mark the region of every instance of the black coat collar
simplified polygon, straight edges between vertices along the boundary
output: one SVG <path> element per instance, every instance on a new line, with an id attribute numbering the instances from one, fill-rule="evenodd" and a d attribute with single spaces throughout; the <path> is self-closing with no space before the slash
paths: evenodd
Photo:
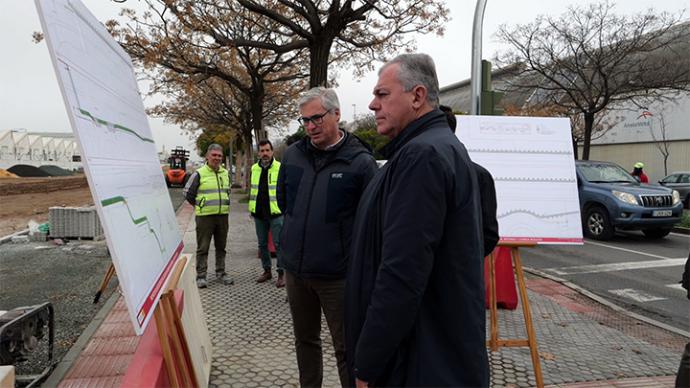
<path id="1" fill-rule="evenodd" d="M 434 109 L 409 124 L 393 139 L 383 147 L 381 148 L 380 152 L 386 159 L 390 159 L 394 155 L 396 151 L 403 147 L 407 143 L 430 127 L 442 125 L 447 126 L 447 121 L 444 113 L 438 109 Z"/>

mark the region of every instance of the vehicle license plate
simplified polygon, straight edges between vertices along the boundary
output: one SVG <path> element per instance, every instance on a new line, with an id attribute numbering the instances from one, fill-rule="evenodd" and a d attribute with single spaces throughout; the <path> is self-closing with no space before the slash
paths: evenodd
<path id="1" fill-rule="evenodd" d="M 652 215 L 654 216 L 652 217 L 668 217 L 672 216 L 672 211 L 670 210 L 655 210 Z"/>

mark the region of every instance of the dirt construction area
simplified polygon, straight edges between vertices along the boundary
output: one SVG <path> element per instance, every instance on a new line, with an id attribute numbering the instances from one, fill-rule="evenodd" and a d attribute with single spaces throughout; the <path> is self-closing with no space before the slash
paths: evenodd
<path id="1" fill-rule="evenodd" d="M 117 288 L 117 277 L 113 278 L 97 305 L 93 303 L 94 296 L 111 262 L 105 240 L 74 240 L 51 239 L 43 242 L 8 242 L 0 244 L 0 310 L 11 310 L 18 307 L 36 305 L 46 302 L 51 302 L 55 312 L 55 334 L 53 362 L 59 361 L 76 341 L 95 315 Z M 90 191 L 83 176 L 78 177 L 0 179 L 0 238 L 25 229 L 29 221 L 46 222 L 48 218 L 48 208 L 55 206 L 85 206 L 93 203 Z M 44 337 L 27 361 L 16 364 L 18 374 L 26 375 L 40 372 L 47 364 L 47 341 Z M 182 204 L 182 189 L 169 189 L 175 210 Z"/>
<path id="2" fill-rule="evenodd" d="M 77 176 L 73 177 L 31 178 L 6 178 L 0 179 L 0 237 L 5 236 L 26 229 L 30 220 L 42 223 L 48 221 L 48 209 L 53 206 L 84 206 L 93 204 L 92 197 L 84 176 Z"/>

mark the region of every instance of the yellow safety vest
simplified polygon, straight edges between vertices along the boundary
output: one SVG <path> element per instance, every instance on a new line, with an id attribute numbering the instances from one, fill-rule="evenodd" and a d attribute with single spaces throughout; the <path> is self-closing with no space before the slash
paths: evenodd
<path id="1" fill-rule="evenodd" d="M 268 171 L 268 193 L 270 208 L 270 213 L 273 215 L 281 214 L 277 201 L 276 189 L 277 185 L 280 162 L 274 159 L 271 166 Z M 252 166 L 251 173 L 251 181 L 250 196 L 248 206 L 249 212 L 254 213 L 256 212 L 256 202 L 259 189 L 260 177 L 263 170 L 258 162 Z"/>
<path id="2" fill-rule="evenodd" d="M 206 164 L 197 170 L 200 178 L 200 183 L 197 192 L 196 199 L 195 212 L 197 216 L 203 216 L 221 214 L 228 214 L 229 210 L 229 190 L 230 184 L 228 171 L 221 166 L 217 172 L 212 169 Z"/>

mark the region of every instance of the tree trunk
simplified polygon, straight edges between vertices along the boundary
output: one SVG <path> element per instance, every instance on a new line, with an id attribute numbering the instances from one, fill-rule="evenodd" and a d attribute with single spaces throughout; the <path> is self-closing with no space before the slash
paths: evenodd
<path id="1" fill-rule="evenodd" d="M 310 88 L 321 86 L 328 87 L 328 61 L 333 39 L 331 38 L 325 38 L 321 39 L 316 39 L 314 44 L 310 45 Z"/>
<path id="2" fill-rule="evenodd" d="M 255 82 L 252 91 L 250 106 L 252 129 L 257 146 L 259 141 L 267 139 L 267 135 L 264 129 L 263 120 L 263 108 L 265 96 L 265 91 L 261 82 Z M 254 143 L 250 141 L 250 145 Z"/>
<path id="3" fill-rule="evenodd" d="M 245 148 L 246 152 L 245 159 L 245 164 L 243 167 L 243 180 L 244 188 L 250 188 L 250 169 L 253 163 L 253 149 L 252 136 L 249 132 L 245 141 Z"/>
<path id="4" fill-rule="evenodd" d="M 669 155 L 668 153 L 667 153 L 663 155 L 664 157 L 664 176 L 666 176 L 668 175 L 667 162 Z"/>
<path id="5" fill-rule="evenodd" d="M 235 153 L 234 164 L 235 162 L 235 173 L 233 177 L 233 184 L 238 184 L 241 188 L 243 184 L 244 183 L 241 178 L 241 174 L 243 161 L 243 152 L 241 149 L 237 149 Z"/>
<path id="6" fill-rule="evenodd" d="M 594 113 L 588 112 L 584 112 L 584 125 L 585 123 L 584 132 L 584 139 L 582 160 L 589 160 L 590 150 L 591 137 L 593 128 L 594 118 Z"/>

